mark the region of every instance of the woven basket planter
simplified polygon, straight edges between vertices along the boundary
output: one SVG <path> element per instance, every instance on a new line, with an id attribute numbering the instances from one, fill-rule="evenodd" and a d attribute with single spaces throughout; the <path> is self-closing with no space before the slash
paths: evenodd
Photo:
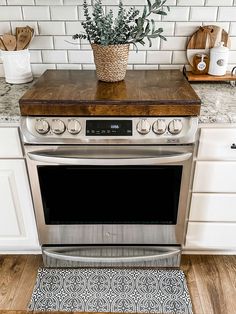
<path id="1" fill-rule="evenodd" d="M 129 44 L 115 45 L 110 45 L 106 46 L 95 44 L 91 44 L 94 56 L 94 61 L 96 66 L 96 70 L 97 78 L 102 81 L 109 82 L 115 82 L 123 80 L 125 78 L 128 60 L 129 48 Z"/>

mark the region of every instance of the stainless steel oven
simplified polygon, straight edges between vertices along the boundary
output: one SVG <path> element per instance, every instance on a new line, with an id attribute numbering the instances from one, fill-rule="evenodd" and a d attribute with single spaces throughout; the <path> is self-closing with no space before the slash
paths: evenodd
<path id="1" fill-rule="evenodd" d="M 181 246 L 184 242 L 188 209 L 189 187 L 195 136 L 197 128 L 197 118 L 126 118 L 106 117 L 86 118 L 77 117 L 37 118 L 27 117 L 22 119 L 21 126 L 25 144 L 25 149 L 40 242 L 42 246 L 44 261 L 47 266 L 115 265 L 158 266 L 178 266 L 180 261 Z"/>

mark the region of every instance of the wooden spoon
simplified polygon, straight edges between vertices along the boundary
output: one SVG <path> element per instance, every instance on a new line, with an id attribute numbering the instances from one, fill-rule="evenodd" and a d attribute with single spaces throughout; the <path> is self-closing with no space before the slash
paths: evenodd
<path id="1" fill-rule="evenodd" d="M 26 48 L 29 44 L 31 40 L 31 32 L 30 32 L 27 30 L 23 30 L 18 34 L 16 44 L 16 50 L 22 50 Z"/>
<path id="2" fill-rule="evenodd" d="M 6 47 L 5 47 L 3 42 L 0 36 L 0 50 L 6 50 Z"/>
<path id="3" fill-rule="evenodd" d="M 16 48 L 16 37 L 14 35 L 8 34 L 4 34 L 2 37 L 2 39 L 3 43 L 6 48 L 6 50 L 10 51 L 14 51 Z"/>

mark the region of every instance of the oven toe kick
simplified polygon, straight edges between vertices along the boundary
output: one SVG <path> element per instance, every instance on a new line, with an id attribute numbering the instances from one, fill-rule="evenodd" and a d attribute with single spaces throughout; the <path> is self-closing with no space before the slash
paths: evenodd
<path id="1" fill-rule="evenodd" d="M 45 267 L 180 267 L 181 251 L 181 246 L 177 245 L 173 246 L 100 246 L 51 246 L 43 245 L 42 247 L 43 259 Z"/>

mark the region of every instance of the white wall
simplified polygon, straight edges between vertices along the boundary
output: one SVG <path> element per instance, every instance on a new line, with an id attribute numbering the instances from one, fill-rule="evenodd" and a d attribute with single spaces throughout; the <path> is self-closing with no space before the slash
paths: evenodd
<path id="1" fill-rule="evenodd" d="M 23 26 L 30 25 L 35 29 L 36 35 L 30 46 L 32 68 L 34 75 L 40 75 L 46 68 L 59 69 L 65 68 L 82 69 L 94 69 L 92 52 L 88 43 L 85 41 L 79 42 L 76 46 L 65 41 L 72 41 L 71 36 L 76 33 L 82 30 L 80 22 L 83 18 L 82 0 L 0 0 L 0 34 L 8 32 L 14 32 L 16 26 Z M 156 40 L 151 48 L 140 46 L 139 52 L 130 51 L 129 68 L 134 69 L 146 68 L 147 69 L 179 68 L 187 62 L 185 55 L 185 51 L 189 36 L 201 25 L 218 25 L 224 28 L 231 36 L 231 46 L 229 68 L 236 65 L 236 0 L 168 0 L 167 2 L 171 8 L 170 13 L 165 17 L 157 16 L 156 24 L 164 29 L 164 34 L 168 40 L 167 42 Z M 146 0 L 123 0 L 124 4 L 128 7 L 134 5 L 141 9 Z M 103 0 L 106 10 L 115 7 L 119 0 Z M 4 76 L 2 66 L 0 63 L 0 76 Z"/>

